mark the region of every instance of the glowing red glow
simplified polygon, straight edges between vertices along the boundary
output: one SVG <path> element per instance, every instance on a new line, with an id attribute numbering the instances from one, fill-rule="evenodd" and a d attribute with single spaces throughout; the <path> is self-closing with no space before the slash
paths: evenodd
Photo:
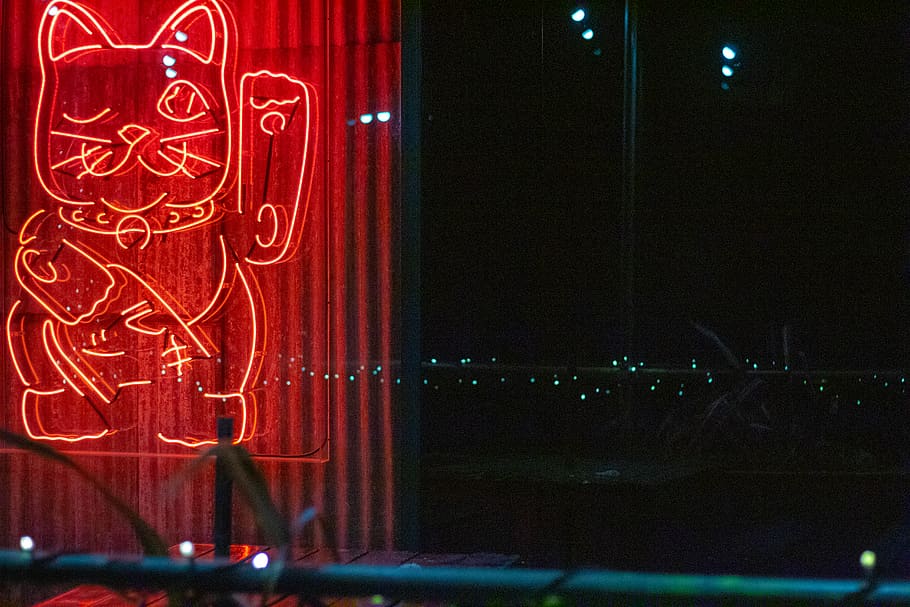
<path id="1" fill-rule="evenodd" d="M 148 431 L 163 444 L 196 447 L 215 443 L 214 424 L 202 432 L 192 419 L 193 430 L 118 427 L 116 402 L 125 395 L 166 385 L 180 387 L 206 420 L 225 414 L 235 418 L 235 444 L 254 438 L 258 418 L 256 388 L 268 344 L 267 300 L 256 274 L 260 269 L 291 260 L 299 246 L 311 193 L 318 128 L 316 88 L 300 79 L 267 70 L 244 73 L 239 77 L 239 105 L 234 100 L 234 59 L 238 36 L 232 17 L 220 0 L 189 0 L 178 7 L 146 44 L 126 44 L 94 10 L 75 0 L 52 0 L 41 15 L 38 40 L 41 87 L 35 123 L 34 168 L 49 203 L 22 223 L 12 270 L 25 295 L 13 303 L 6 320 L 7 345 L 22 389 L 20 405 L 23 426 L 33 439 L 75 442 L 97 440 L 123 431 Z M 129 70 L 140 57 L 157 66 L 160 91 L 147 101 L 89 96 L 82 107 L 64 110 L 81 69 Z M 184 268 L 168 257 L 172 240 L 181 234 L 198 239 L 218 235 L 211 259 L 197 260 L 219 270 L 189 296 L 172 285 Z M 68 427 L 66 411 L 89 413 L 92 428 Z M 224 338 L 225 323 L 230 326 L 230 339 Z"/>

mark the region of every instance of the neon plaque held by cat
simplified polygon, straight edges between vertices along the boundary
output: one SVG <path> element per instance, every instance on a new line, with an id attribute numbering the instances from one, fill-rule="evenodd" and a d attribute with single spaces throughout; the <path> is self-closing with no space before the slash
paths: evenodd
<path id="1" fill-rule="evenodd" d="M 40 23 L 38 49 L 42 84 L 35 116 L 34 166 L 47 200 L 20 227 L 13 269 L 22 292 L 8 311 L 6 333 L 13 366 L 21 384 L 20 411 L 24 430 L 35 439 L 101 445 L 116 434 L 139 432 L 177 448 L 214 444 L 217 416 L 234 417 L 234 443 L 242 443 L 256 436 L 266 399 L 260 389 L 263 360 L 269 350 L 269 298 L 281 297 L 261 281 L 273 265 L 293 259 L 302 237 L 314 170 L 317 128 L 315 88 L 287 75 L 263 71 L 236 74 L 237 32 L 228 7 L 216 0 L 191 0 L 177 7 L 147 43 L 126 44 L 96 11 L 73 0 L 55 0 L 47 4 Z M 112 83 L 135 82 L 135 71 L 144 71 L 141 90 L 112 91 Z M 181 401 L 180 410 L 166 415 L 155 411 Z M 150 412 L 124 414 L 126 405 Z"/>

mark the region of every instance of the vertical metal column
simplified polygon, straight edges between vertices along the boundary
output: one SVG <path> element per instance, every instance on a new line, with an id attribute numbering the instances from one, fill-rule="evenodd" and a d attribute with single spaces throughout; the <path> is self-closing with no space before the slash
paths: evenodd
<path id="1" fill-rule="evenodd" d="M 396 546 L 401 549 L 419 549 L 419 474 L 421 443 L 420 431 L 421 363 L 421 299 L 420 283 L 421 199 L 422 52 L 421 37 L 421 0 L 402 0 L 402 144 L 403 148 L 401 172 L 402 176 L 401 241 L 401 321 L 402 377 L 401 394 L 395 410 L 394 423 L 395 442 L 397 503 L 395 527 L 396 531 Z"/>
<path id="2" fill-rule="evenodd" d="M 638 0 L 625 0 L 624 53 L 623 145 L 622 176 L 622 226 L 621 259 L 624 290 L 622 306 L 623 350 L 631 362 L 636 355 L 635 296 L 636 269 L 635 264 L 635 219 L 637 119 L 638 91 Z M 630 380 L 623 391 L 627 431 L 633 429 L 633 385 Z"/>
<path id="3" fill-rule="evenodd" d="M 213 540 L 215 557 L 229 558 L 232 532 L 232 481 L 221 458 L 217 457 L 215 464 L 215 474 Z M 219 417 L 217 421 L 217 435 L 219 444 L 229 444 L 233 439 L 233 418 L 227 417 Z"/>

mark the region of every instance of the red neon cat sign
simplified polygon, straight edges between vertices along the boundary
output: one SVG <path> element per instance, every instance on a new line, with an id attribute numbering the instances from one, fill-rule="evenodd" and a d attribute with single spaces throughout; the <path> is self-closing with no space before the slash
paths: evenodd
<path id="1" fill-rule="evenodd" d="M 317 129 L 317 102 L 314 88 L 301 80 L 265 70 L 236 74 L 237 32 L 230 12 L 219 0 L 189 0 L 177 8 L 146 43 L 126 43 L 92 8 L 72 0 L 54 0 L 46 5 L 40 24 L 37 49 L 42 81 L 34 126 L 34 167 L 47 201 L 21 225 L 12 269 L 22 291 L 5 320 L 8 349 L 22 389 L 19 407 L 25 432 L 37 440 L 99 444 L 120 432 L 146 432 L 164 444 L 189 447 L 213 444 L 216 416 L 233 416 L 236 444 L 254 439 L 268 405 L 269 392 L 261 388 L 264 359 L 274 350 L 269 314 L 280 294 L 263 282 L 273 267 L 293 259 L 302 237 L 313 177 Z M 149 408 L 170 406 L 171 399 L 181 399 L 183 414 L 123 417 L 126 402 Z M 94 87 L 92 82 L 131 82 L 136 70 L 149 72 L 142 88 L 110 95 L 111 86 Z"/>

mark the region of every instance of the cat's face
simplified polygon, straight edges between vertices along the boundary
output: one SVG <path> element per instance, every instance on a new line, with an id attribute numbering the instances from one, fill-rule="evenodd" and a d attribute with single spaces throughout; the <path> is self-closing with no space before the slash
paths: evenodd
<path id="1" fill-rule="evenodd" d="M 209 218 L 213 211 L 212 199 L 224 188 L 230 174 L 232 151 L 231 84 L 234 56 L 232 23 L 226 10 L 214 0 L 189 0 L 173 13 L 150 42 L 141 44 L 122 43 L 100 17 L 72 0 L 54 0 L 46 9 L 38 39 L 43 81 L 36 122 L 35 158 L 38 175 L 47 192 L 63 203 L 62 216 L 87 230 L 111 233 L 144 223 L 151 234 L 173 231 Z"/>

